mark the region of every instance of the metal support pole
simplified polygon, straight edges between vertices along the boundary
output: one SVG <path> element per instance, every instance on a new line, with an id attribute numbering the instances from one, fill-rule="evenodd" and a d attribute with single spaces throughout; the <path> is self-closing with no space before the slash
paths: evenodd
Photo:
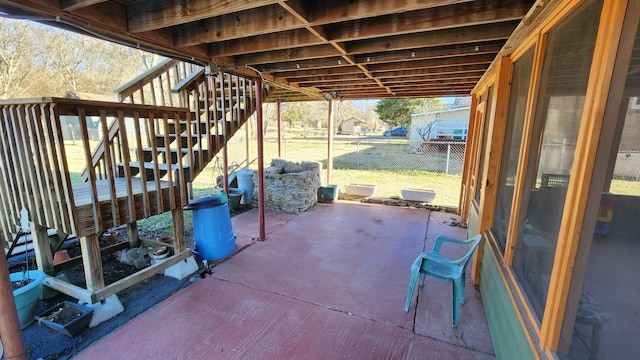
<path id="1" fill-rule="evenodd" d="M 224 167 L 223 174 L 223 185 L 222 187 L 227 194 L 229 193 L 228 186 L 228 156 L 227 145 L 226 142 L 223 148 L 223 169 Z M 227 139 L 226 135 L 224 139 Z"/>
<path id="2" fill-rule="evenodd" d="M 247 166 L 249 165 L 250 161 L 250 148 L 251 132 L 250 128 L 251 124 L 251 118 L 249 118 L 245 123 L 245 146 L 246 162 Z M 244 100 L 247 101 L 249 100 Z"/>
<path id="3" fill-rule="evenodd" d="M 447 146 L 447 155 L 446 166 L 446 170 L 445 172 L 448 176 L 449 172 L 450 156 L 451 150 L 451 143 L 448 143 Z"/>
<path id="4" fill-rule="evenodd" d="M 328 142 L 327 165 L 327 184 L 331 183 L 332 176 L 333 160 L 332 156 L 333 152 L 333 124 L 334 122 L 333 99 L 328 101 Z"/>
<path id="5" fill-rule="evenodd" d="M 27 359 L 25 351 L 14 297 L 9 274 L 9 270 L 6 257 L 4 251 L 0 251 L 0 315 L 0 336 L 2 342 L 5 359 Z M 0 234 L 0 243 L 4 243 L 1 233 Z"/>
<path id="6" fill-rule="evenodd" d="M 259 240 L 263 241 L 266 239 L 265 220 L 264 182 L 264 138 L 263 129 L 262 98 L 263 96 L 262 91 L 262 79 L 258 78 L 256 81 L 256 127 L 258 147 L 258 169 L 257 173 L 258 199 L 259 221 Z"/>
<path id="7" fill-rule="evenodd" d="M 280 158 L 282 157 L 281 152 L 281 143 L 282 139 L 281 132 L 281 100 L 277 100 L 277 135 L 278 153 L 278 157 Z"/>

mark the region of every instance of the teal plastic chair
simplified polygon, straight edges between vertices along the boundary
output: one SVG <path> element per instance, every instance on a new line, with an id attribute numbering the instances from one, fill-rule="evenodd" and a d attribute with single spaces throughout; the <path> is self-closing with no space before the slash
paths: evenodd
<path id="1" fill-rule="evenodd" d="M 470 258 L 482 240 L 482 235 L 477 235 L 467 240 L 460 240 L 442 236 L 438 236 L 431 251 L 420 254 L 411 267 L 411 277 L 405 307 L 405 312 L 408 312 L 412 297 L 413 290 L 419 273 L 420 275 L 419 287 L 423 287 L 426 274 L 453 283 L 453 308 L 452 306 L 453 316 L 452 324 L 455 328 L 458 323 L 458 305 L 464 303 L 464 294 L 466 267 Z M 450 259 L 440 254 L 441 247 L 445 242 L 453 243 L 462 246 L 466 246 L 470 249 L 464 256 L 456 260 Z"/>

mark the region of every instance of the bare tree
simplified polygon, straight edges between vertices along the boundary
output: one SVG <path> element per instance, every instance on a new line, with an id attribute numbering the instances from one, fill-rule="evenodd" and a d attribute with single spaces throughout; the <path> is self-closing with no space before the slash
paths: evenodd
<path id="1" fill-rule="evenodd" d="M 415 129 L 419 136 L 421 141 L 425 142 L 430 140 L 436 131 L 438 120 L 437 114 L 431 114 L 426 121 L 415 126 Z"/>
<path id="2" fill-rule="evenodd" d="M 36 53 L 35 49 L 30 43 L 30 38 L 28 26 L 23 22 L 0 18 L 0 98 L 4 99 L 22 96 L 28 91 L 31 62 Z"/>

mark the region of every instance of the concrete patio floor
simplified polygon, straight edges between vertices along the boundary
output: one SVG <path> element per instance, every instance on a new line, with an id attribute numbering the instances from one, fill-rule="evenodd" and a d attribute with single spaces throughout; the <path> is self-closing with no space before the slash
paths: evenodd
<path id="1" fill-rule="evenodd" d="M 233 227 L 241 250 L 214 268 L 212 275 L 198 281 L 153 307 L 120 329 L 97 342 L 73 358 L 78 359 L 449 359 L 492 359 L 494 354 L 479 291 L 467 280 L 466 303 L 460 307 L 460 321 L 457 328 L 451 328 L 451 285 L 435 278 L 427 278 L 424 288 L 414 291 L 410 312 L 404 313 L 404 306 L 412 263 L 420 252 L 430 248 L 437 234 L 465 239 L 467 230 L 449 224 L 460 219 L 456 215 L 426 210 L 338 201 L 333 204 L 321 204 L 298 216 L 271 210 L 266 211 L 267 241 L 253 241 L 258 233 L 258 218 L 256 209 L 233 218 Z"/>

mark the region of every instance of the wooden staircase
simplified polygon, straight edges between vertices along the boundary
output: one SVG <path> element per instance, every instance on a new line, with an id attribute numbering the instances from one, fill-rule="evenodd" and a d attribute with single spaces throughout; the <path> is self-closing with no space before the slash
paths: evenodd
<path id="1" fill-rule="evenodd" d="M 120 102 L 107 102 L 60 98 L 21 99 L 0 101 L 0 226 L 4 234 L 15 233 L 22 207 L 27 210 L 39 269 L 54 276 L 66 263 L 53 265 L 53 255 L 69 233 L 81 239 L 82 256 L 71 260 L 71 264 L 82 261 L 85 272 L 86 290 L 52 277 L 45 278 L 45 285 L 89 303 L 102 300 L 187 258 L 192 253 L 185 247 L 182 208 L 189 203 L 189 185 L 255 111 L 256 88 L 253 80 L 228 73 L 206 75 L 203 68 L 173 60 L 167 60 L 117 89 Z M 138 247 L 142 241 L 137 238 L 137 220 L 172 211 L 174 238 L 174 254 L 165 261 L 144 269 L 129 277 L 105 286 L 102 270 L 101 255 L 126 247 Z M 101 249 L 98 240 L 103 231 L 126 224 L 129 242 L 107 249 Z M 79 124 L 80 136 L 71 143 L 65 133 L 67 125 L 75 122 Z M 73 152 L 79 152 L 84 160 L 84 170 L 77 170 L 83 161 L 70 158 Z M 5 250 L 12 246 L 13 238 L 5 235 Z M 50 231 L 55 230 L 56 236 L 49 238 Z"/>
<path id="2" fill-rule="evenodd" d="M 147 127 L 146 146 L 141 147 L 141 154 L 133 161 L 117 163 L 116 177 L 126 177 L 127 169 L 133 177 L 145 172 L 146 180 L 153 180 L 156 176 L 165 177 L 167 172 L 182 168 L 187 182 L 191 183 L 236 132 L 255 111 L 255 88 L 252 80 L 234 75 L 221 73 L 210 76 L 206 75 L 203 68 L 183 63 L 176 60 L 167 60 L 116 90 L 121 102 L 151 105 L 177 104 L 183 107 L 189 107 L 188 119 L 169 120 L 165 131 Z M 104 146 L 98 146 L 92 156 L 97 167 L 104 158 Z M 114 122 L 109 130 L 110 136 L 116 136 L 119 130 L 118 123 Z M 171 88 L 171 94 L 157 93 L 166 88 Z M 86 169 L 82 175 L 84 180 L 88 181 Z"/>

